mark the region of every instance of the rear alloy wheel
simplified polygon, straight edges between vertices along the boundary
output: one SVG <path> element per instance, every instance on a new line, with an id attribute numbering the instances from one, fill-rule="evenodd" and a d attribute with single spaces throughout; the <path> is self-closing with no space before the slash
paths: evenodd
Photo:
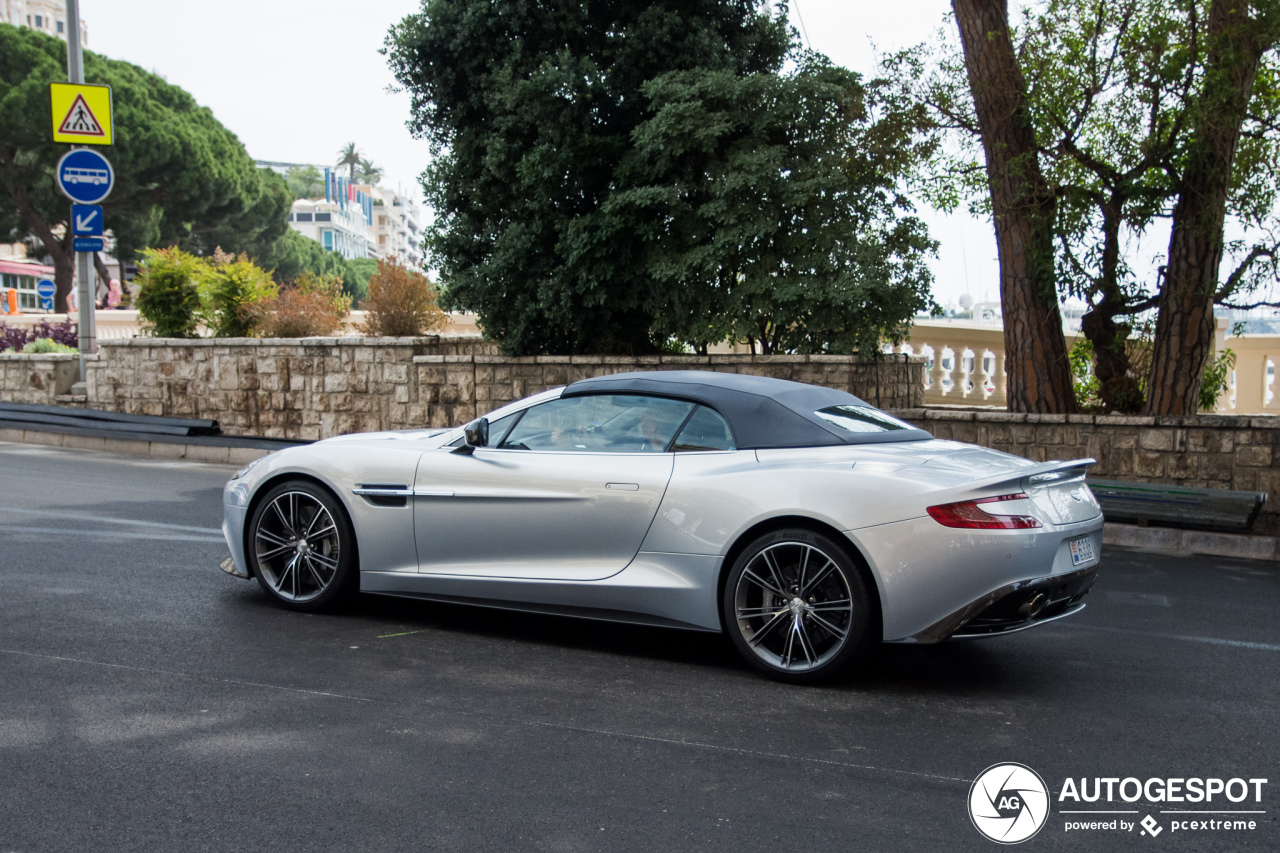
<path id="1" fill-rule="evenodd" d="M 344 510 L 326 490 L 306 481 L 292 481 L 277 486 L 269 491 L 257 505 L 249 527 L 246 551 L 256 576 L 263 588 L 286 607 L 299 610 L 321 610 L 349 599 L 358 589 L 358 570 L 355 565 L 354 538 Z"/>
<path id="2" fill-rule="evenodd" d="M 830 677 L 863 662 L 878 640 L 873 634 L 869 593 L 862 575 L 845 550 L 829 538 L 802 528 L 779 530 L 756 539 L 745 548 L 731 568 L 724 591 L 723 608 L 725 623 L 735 647 L 754 667 L 779 680 L 802 684 Z"/>

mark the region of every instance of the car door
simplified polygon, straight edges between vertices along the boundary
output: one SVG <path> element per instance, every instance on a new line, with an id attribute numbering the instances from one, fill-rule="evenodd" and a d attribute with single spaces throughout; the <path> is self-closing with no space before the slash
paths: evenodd
<path id="1" fill-rule="evenodd" d="M 490 432 L 491 445 L 469 453 L 448 449 L 423 454 L 414 484 L 414 520 L 421 573 L 554 580 L 599 580 L 620 572 L 634 558 L 655 516 L 674 467 L 669 443 L 695 407 L 684 401 L 626 395 L 598 395 L 556 399 L 529 408 L 510 426 L 504 424 Z"/>

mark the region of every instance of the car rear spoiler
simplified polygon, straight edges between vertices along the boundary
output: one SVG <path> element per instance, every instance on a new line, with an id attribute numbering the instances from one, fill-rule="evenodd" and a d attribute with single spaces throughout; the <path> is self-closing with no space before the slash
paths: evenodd
<path id="1" fill-rule="evenodd" d="M 1097 463 L 1094 458 L 1085 458 L 1066 462 L 1056 461 L 1041 463 L 966 483 L 964 488 L 977 490 L 994 489 L 1001 487 L 1009 487 L 1021 490 L 1047 485 L 1058 482 L 1084 478 L 1089 468 Z"/>

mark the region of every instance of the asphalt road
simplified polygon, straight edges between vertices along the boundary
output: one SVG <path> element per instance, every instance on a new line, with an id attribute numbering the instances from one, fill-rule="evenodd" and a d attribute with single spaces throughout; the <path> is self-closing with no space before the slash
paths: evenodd
<path id="1" fill-rule="evenodd" d="M 1036 769 L 1055 793 L 1067 777 L 1269 777 L 1259 812 L 1253 832 L 1067 832 L 1059 802 L 1027 850 L 1280 850 L 1280 623 L 1280 570 L 1274 564 L 1108 550 L 1087 610 L 1073 619 L 997 640 L 886 650 L 861 677 L 818 687 L 783 686 L 756 676 L 715 636 L 367 597 L 342 615 L 298 615 L 278 609 L 256 585 L 221 574 L 220 491 L 229 468 L 0 443 L 0 851 L 123 850 L 677 850 L 790 851 L 995 850 L 968 819 L 967 800 L 973 778 L 994 762 L 1017 761 Z M 1112 805 L 1168 821 L 1161 803 Z"/>

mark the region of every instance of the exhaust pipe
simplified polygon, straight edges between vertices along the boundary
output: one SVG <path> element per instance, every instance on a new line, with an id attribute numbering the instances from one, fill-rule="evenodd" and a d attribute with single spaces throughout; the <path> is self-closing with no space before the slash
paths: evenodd
<path id="1" fill-rule="evenodd" d="M 1042 593 L 1036 593 L 1025 601 L 1018 609 L 1019 614 L 1028 619 L 1033 619 L 1042 611 L 1047 602 L 1046 596 Z"/>

